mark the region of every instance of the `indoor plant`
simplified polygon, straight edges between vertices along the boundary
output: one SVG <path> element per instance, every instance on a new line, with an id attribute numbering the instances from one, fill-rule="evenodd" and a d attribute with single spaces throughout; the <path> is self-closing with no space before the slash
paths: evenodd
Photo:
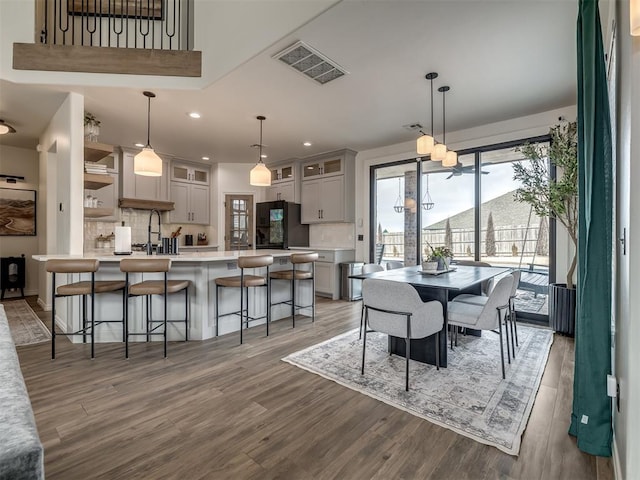
<path id="1" fill-rule="evenodd" d="M 567 122 L 550 128 L 550 145 L 526 144 L 518 149 L 531 163 L 520 162 L 514 163 L 514 178 L 523 184 L 515 193 L 515 199 L 529 204 L 538 216 L 543 217 L 552 216 L 564 226 L 574 246 L 573 256 L 564 284 L 549 284 L 549 324 L 558 331 L 569 334 L 573 334 L 575 322 L 575 303 L 576 293 L 573 282 L 574 275 L 577 263 L 578 195 L 577 122 Z M 551 178 L 549 166 L 557 167 L 556 178 Z"/>
<path id="2" fill-rule="evenodd" d="M 89 112 L 84 112 L 84 125 L 85 137 L 87 137 L 89 141 L 96 141 L 100 131 L 100 122 L 94 115 Z"/>
<path id="3" fill-rule="evenodd" d="M 433 247 L 429 244 L 430 253 L 427 257 L 425 262 L 428 263 L 432 262 L 437 263 L 437 270 L 448 270 L 450 261 L 453 256 L 452 252 L 449 248 L 445 246 Z M 426 269 L 429 270 L 428 266 Z"/>

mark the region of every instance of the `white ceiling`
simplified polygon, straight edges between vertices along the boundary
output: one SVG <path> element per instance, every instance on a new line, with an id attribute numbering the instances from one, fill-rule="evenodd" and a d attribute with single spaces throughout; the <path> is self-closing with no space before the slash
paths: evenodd
<path id="1" fill-rule="evenodd" d="M 258 115 L 265 115 L 264 138 L 267 163 L 346 147 L 359 151 L 410 140 L 418 135 L 402 127 L 418 121 L 429 130 L 428 72 L 435 71 L 441 75 L 435 81 L 435 133 L 439 138 L 442 122 L 441 97 L 436 88 L 445 84 L 452 88 L 447 94 L 447 132 L 523 116 L 575 104 L 576 79 L 575 30 L 577 3 L 573 0 L 434 1 L 382 0 L 353 1 L 343 0 L 275 43 L 263 45 L 260 53 L 249 59 L 235 59 L 238 66 L 202 90 L 153 89 L 157 96 L 151 103 L 151 142 L 156 150 L 196 161 L 205 155 L 222 162 L 255 162 L 258 153 L 248 146 L 259 141 Z M 19 133 L 0 137 L 0 143 L 31 148 L 68 91 L 76 91 L 85 95 L 85 107 L 102 121 L 100 142 L 131 146 L 146 139 L 146 99 L 139 88 L 116 88 L 89 86 L 32 86 L 0 81 L 0 117 L 15 125 Z M 300 39 L 344 67 L 350 74 L 322 86 L 273 59 L 272 55 Z M 195 121 L 186 114 L 197 110 L 203 117 Z M 314 144 L 309 149 L 301 145 L 306 139 Z"/>

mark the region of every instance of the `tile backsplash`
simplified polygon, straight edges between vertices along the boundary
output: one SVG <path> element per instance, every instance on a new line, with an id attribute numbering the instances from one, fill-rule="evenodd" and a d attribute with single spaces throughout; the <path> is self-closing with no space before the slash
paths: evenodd
<path id="1" fill-rule="evenodd" d="M 331 224 L 314 224 L 310 225 L 309 236 L 310 246 L 317 247 L 334 247 L 355 248 L 355 224 L 351 223 L 339 223 Z"/>
<path id="2" fill-rule="evenodd" d="M 84 221 L 84 251 L 93 250 L 97 248 L 97 239 L 100 235 L 107 236 L 115 231 L 115 227 L 121 225 L 122 220 L 126 226 L 130 226 L 132 231 L 132 243 L 146 243 L 148 235 L 149 211 L 145 210 L 131 209 L 128 208 L 124 209 L 120 209 L 120 215 L 121 221 L 103 222 L 97 221 Z M 161 224 L 162 236 L 167 237 L 181 226 L 180 245 L 184 245 L 185 235 L 189 234 L 193 235 L 195 244 L 198 233 L 205 233 L 209 240 L 209 244 L 215 244 L 217 231 L 213 226 L 205 225 L 195 225 L 175 224 L 167 223 L 169 217 L 168 212 L 163 212 L 161 216 L 162 220 Z M 156 231 L 157 219 L 154 215 L 152 226 L 152 230 Z M 153 235 L 154 242 L 157 242 L 157 235 Z"/>

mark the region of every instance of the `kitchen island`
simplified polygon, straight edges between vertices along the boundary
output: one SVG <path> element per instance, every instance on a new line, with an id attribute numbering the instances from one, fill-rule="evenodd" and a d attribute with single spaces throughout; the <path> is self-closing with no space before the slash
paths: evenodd
<path id="1" fill-rule="evenodd" d="M 168 279 L 187 279 L 191 281 L 189 306 L 190 310 L 189 340 L 203 340 L 215 336 L 215 278 L 240 275 L 237 263 L 238 256 L 255 255 L 272 255 L 275 259 L 270 271 L 291 269 L 290 256 L 295 253 L 308 253 L 301 250 L 243 250 L 245 251 L 191 252 L 175 255 L 159 255 L 173 260 Z M 135 252 L 129 256 L 114 255 L 103 251 L 96 251 L 78 255 L 33 255 L 35 260 L 44 262 L 51 259 L 94 258 L 100 260 L 100 267 L 96 275 L 96 280 L 109 280 L 124 279 L 124 273 L 120 272 L 119 263 L 122 258 L 148 257 L 143 252 Z M 56 304 L 56 324 L 64 331 L 70 332 L 80 329 L 80 310 L 81 302 L 78 297 L 58 298 Z M 122 307 L 122 294 L 96 294 L 96 321 L 120 318 Z M 266 288 L 249 289 L 249 315 L 254 318 L 266 315 Z M 145 314 L 143 298 L 131 298 L 129 302 L 130 322 L 130 331 L 143 331 Z M 240 300 L 240 289 L 227 288 L 220 292 L 220 314 L 239 310 Z M 96 328 L 96 342 L 122 342 L 121 326 L 117 324 L 102 324 Z M 184 318 L 184 295 L 169 295 L 168 302 L 168 319 Z M 220 318 L 219 335 L 240 330 L 240 316 L 231 315 Z M 272 282 L 272 303 L 290 299 L 290 286 L 284 282 Z M 296 282 L 298 302 L 309 306 L 312 302 L 312 282 Z M 290 316 L 290 305 L 277 305 L 272 308 L 271 317 L 273 321 Z M 185 328 L 179 324 L 169 324 L 168 340 L 183 340 Z M 56 281 L 58 285 L 81 280 L 90 280 L 90 274 L 64 276 L 59 274 Z M 153 296 L 152 310 L 155 318 L 162 313 L 162 296 Z M 162 278 L 162 274 L 139 274 L 130 276 L 130 282 Z M 299 310 L 299 314 L 311 316 L 311 308 Z M 265 319 L 250 322 L 251 326 L 265 324 Z M 72 342 L 82 342 L 81 336 L 69 336 Z M 48 304 L 52 300 L 41 298 Z M 133 338 L 140 342 L 145 338 Z"/>

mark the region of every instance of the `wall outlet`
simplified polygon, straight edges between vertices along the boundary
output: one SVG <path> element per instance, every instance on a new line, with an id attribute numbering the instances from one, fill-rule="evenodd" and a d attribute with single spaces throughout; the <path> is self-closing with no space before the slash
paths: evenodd
<path id="1" fill-rule="evenodd" d="M 359 241 L 363 241 L 364 239 L 364 235 L 360 234 L 359 233 L 357 240 Z"/>

